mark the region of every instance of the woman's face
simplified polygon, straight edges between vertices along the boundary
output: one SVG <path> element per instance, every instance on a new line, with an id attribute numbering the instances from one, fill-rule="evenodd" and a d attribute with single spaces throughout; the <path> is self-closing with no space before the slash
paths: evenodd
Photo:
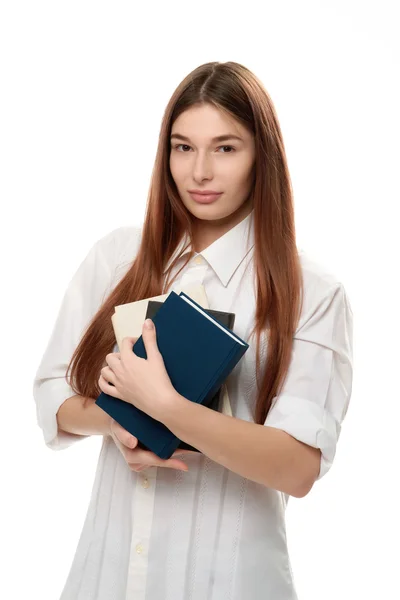
<path id="1" fill-rule="evenodd" d="M 198 219 L 207 221 L 228 220 L 231 215 L 239 213 L 244 218 L 252 210 L 252 199 L 251 195 L 255 156 L 254 135 L 236 120 L 208 103 L 191 107 L 179 116 L 173 124 L 171 134 L 170 169 L 182 202 L 191 214 Z M 191 190 L 211 191 L 220 192 L 211 203 L 200 203 L 189 194 Z M 227 136 L 222 140 L 213 139 L 220 136 Z"/>

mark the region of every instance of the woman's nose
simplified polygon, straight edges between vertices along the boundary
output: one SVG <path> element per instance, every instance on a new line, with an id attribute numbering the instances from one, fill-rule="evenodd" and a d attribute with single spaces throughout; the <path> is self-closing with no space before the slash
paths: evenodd
<path id="1" fill-rule="evenodd" d="M 204 154 L 198 154 L 195 158 L 194 162 L 193 171 L 193 179 L 200 181 L 206 178 L 210 179 L 212 176 L 212 162 L 211 158 Z"/>

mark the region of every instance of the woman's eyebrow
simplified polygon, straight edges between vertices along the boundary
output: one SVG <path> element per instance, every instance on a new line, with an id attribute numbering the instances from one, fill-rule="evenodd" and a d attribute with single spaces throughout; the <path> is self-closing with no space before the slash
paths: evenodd
<path id="1" fill-rule="evenodd" d="M 234 140 L 243 141 L 243 139 L 236 135 L 232 134 L 224 134 L 226 135 L 217 136 L 211 139 L 211 142 L 221 142 L 230 140 Z M 171 140 L 173 138 L 179 139 L 186 142 L 190 142 L 189 138 L 183 135 L 178 133 L 175 133 L 170 136 Z"/>

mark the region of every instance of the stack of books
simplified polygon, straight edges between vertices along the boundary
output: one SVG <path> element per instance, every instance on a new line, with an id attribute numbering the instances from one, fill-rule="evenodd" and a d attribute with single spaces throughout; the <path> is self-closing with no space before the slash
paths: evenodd
<path id="1" fill-rule="evenodd" d="M 206 295 L 202 285 L 196 284 L 185 288 L 185 291 L 172 291 L 167 294 L 115 307 L 112 322 L 118 346 L 121 347 L 122 339 L 127 336 L 138 338 L 133 347 L 133 353 L 142 358 L 147 359 L 144 343 L 141 335 L 143 323 L 146 318 L 151 318 L 155 324 L 158 347 L 163 357 L 166 370 L 176 391 L 190 401 L 200 403 L 214 410 L 220 410 L 226 414 L 231 414 L 225 381 L 229 375 L 248 349 L 248 344 L 233 332 L 235 314 L 209 309 Z M 138 439 L 138 445 L 153 452 L 161 458 L 168 459 L 178 449 L 198 450 L 179 439 L 163 424 L 132 405 L 102 392 L 95 402 L 123 427 Z"/>

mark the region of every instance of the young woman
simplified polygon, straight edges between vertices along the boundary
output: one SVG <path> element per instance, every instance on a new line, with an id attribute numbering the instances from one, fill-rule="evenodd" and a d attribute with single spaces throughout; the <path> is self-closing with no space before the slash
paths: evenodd
<path id="1" fill-rule="evenodd" d="M 70 282 L 33 386 L 39 421 L 48 447 L 59 450 L 91 434 L 104 436 L 90 506 L 62 600 L 293 600 L 297 598 L 286 541 L 285 510 L 289 496 L 303 498 L 332 465 L 343 419 L 349 405 L 352 383 L 352 311 L 342 282 L 296 247 L 293 199 L 283 140 L 273 103 L 258 78 L 241 64 L 212 62 L 198 67 L 177 87 L 164 113 L 143 227 L 120 227 L 96 242 Z M 117 353 L 111 319 L 115 306 L 161 294 L 193 282 L 203 284 L 211 309 L 235 312 L 235 332 L 251 345 L 226 382 L 233 416 L 188 401 L 173 388 L 157 346 L 156 330 L 142 327 L 148 360 L 139 359 L 132 351 L 133 338 L 125 338 Z M 102 391 L 129 402 L 165 424 L 178 437 L 201 452 L 178 451 L 167 461 L 137 446 L 137 440 L 93 403 Z"/>

